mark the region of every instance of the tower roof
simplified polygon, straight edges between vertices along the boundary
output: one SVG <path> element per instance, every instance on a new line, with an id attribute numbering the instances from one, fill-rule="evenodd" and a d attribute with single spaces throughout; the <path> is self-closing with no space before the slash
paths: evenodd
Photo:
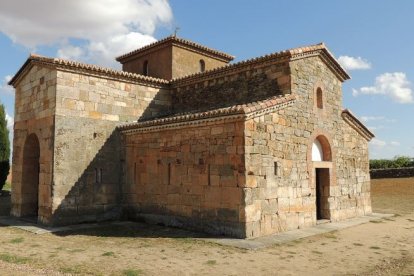
<path id="1" fill-rule="evenodd" d="M 213 49 L 191 41 L 181 38 L 174 36 L 170 36 L 163 39 L 125 54 L 120 56 L 115 59 L 122 63 L 132 56 L 140 56 L 157 49 L 170 45 L 174 45 L 189 49 L 194 51 L 199 52 L 204 54 L 226 62 L 232 61 L 235 57 L 226 53 Z"/>

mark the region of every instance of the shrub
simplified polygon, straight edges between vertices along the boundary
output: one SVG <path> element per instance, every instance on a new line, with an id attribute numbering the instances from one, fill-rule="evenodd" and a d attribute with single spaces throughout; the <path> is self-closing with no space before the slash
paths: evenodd
<path id="1" fill-rule="evenodd" d="M 395 156 L 392 160 L 386 159 L 378 159 L 370 160 L 370 169 L 380 169 L 397 168 L 414 167 L 414 159 L 410 157 L 406 156 Z"/>

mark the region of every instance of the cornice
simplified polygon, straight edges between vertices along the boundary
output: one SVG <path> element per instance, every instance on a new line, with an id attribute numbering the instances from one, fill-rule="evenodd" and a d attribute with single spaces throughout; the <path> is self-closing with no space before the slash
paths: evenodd
<path id="1" fill-rule="evenodd" d="M 130 52 L 120 56 L 115 59 L 122 63 L 126 62 L 130 58 L 134 58 L 137 56 L 141 56 L 154 51 L 170 45 L 173 45 L 188 49 L 202 54 L 207 55 L 213 58 L 221 60 L 225 62 L 229 62 L 234 59 L 234 56 L 228 54 L 208 47 L 202 45 L 188 40 L 174 36 L 170 36 L 163 39 L 153 43 Z"/>
<path id="2" fill-rule="evenodd" d="M 128 72 L 116 70 L 95 65 L 88 64 L 56 58 L 52 58 L 31 54 L 24 64 L 10 81 L 8 84 L 15 86 L 18 81 L 35 65 L 40 65 L 69 72 L 90 74 L 96 76 L 102 76 L 116 80 L 125 80 L 133 83 L 137 83 L 152 86 L 159 87 L 168 86 L 169 81 Z"/>
<path id="3" fill-rule="evenodd" d="M 343 110 L 341 115 L 344 120 L 353 128 L 360 134 L 368 141 L 369 141 L 376 136 L 367 128 L 354 116 L 350 110 L 346 109 L 344 110 Z"/>
<path id="4" fill-rule="evenodd" d="M 116 127 L 123 133 L 128 134 L 140 132 L 143 132 L 182 127 L 190 125 L 197 125 L 208 122 L 235 120 L 246 120 L 285 108 L 293 105 L 296 100 L 295 96 L 291 94 L 286 96 L 278 95 L 265 100 L 241 105 L 237 105 L 229 107 L 216 109 L 204 112 L 200 112 L 183 114 L 142 122 L 136 122 L 123 125 Z"/>
<path id="5" fill-rule="evenodd" d="M 298 60 L 311 57 L 318 56 L 329 66 L 338 78 L 342 81 L 350 79 L 350 77 L 347 73 L 336 60 L 323 43 L 320 44 L 309 46 L 290 49 L 266 55 L 220 67 L 200 73 L 189 75 L 171 80 L 172 88 L 177 88 L 202 82 L 212 79 L 223 77 L 240 72 L 246 71 L 252 68 L 252 67 L 257 68 L 268 66 L 268 65 Z"/>

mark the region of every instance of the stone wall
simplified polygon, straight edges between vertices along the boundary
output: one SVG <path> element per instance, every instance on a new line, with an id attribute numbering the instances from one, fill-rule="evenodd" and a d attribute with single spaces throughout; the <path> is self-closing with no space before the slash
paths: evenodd
<path id="1" fill-rule="evenodd" d="M 228 63 L 217 59 L 197 52 L 182 48 L 178 46 L 173 46 L 172 51 L 173 55 L 172 64 L 172 79 L 187 76 L 196 73 L 200 73 L 200 60 L 203 60 L 205 64 L 205 70 L 209 70 L 224 66 Z"/>
<path id="2" fill-rule="evenodd" d="M 298 99 L 294 106 L 272 114 L 263 115 L 249 120 L 245 123 L 246 167 L 246 187 L 243 192 L 246 196 L 246 217 L 248 221 L 246 231 L 249 237 L 261 236 L 316 224 L 316 197 L 315 168 L 311 158 L 311 149 L 313 141 L 321 134 L 328 140 L 332 151 L 332 162 L 324 162 L 323 165 L 329 168 L 330 184 L 328 191 L 329 199 L 326 208 L 330 210 L 330 219 L 334 221 L 371 212 L 370 205 L 367 141 L 346 123 L 341 117 L 342 105 L 341 83 L 337 78 L 318 57 L 314 57 L 291 62 L 292 80 L 292 93 L 296 94 Z M 323 90 L 323 109 L 316 108 L 315 92 L 318 86 Z"/>
<path id="3" fill-rule="evenodd" d="M 121 152 L 122 148 L 118 133 L 114 129 L 121 122 L 128 122 L 159 116 L 161 112 L 169 109 L 170 103 L 169 91 L 157 86 L 152 87 L 137 83 L 125 82 L 108 78 L 78 73 L 58 71 L 57 75 L 56 126 L 55 134 L 53 207 L 54 215 L 53 224 L 65 224 L 115 218 L 120 218 L 120 192 L 123 162 Z"/>
<path id="4" fill-rule="evenodd" d="M 142 56 L 135 56 L 128 58 L 128 61 L 123 64 L 122 69 L 123 71 L 136 73 L 140 74 L 144 74 L 144 64 L 146 60 L 148 63 L 148 76 L 169 80 L 173 78 L 172 71 L 172 51 L 171 47 L 165 47 L 155 51 L 146 54 Z"/>
<path id="5" fill-rule="evenodd" d="M 408 168 L 400 168 L 380 169 L 374 169 L 370 170 L 370 175 L 372 179 L 391 178 L 393 178 L 414 177 L 414 170 L 413 166 Z"/>
<path id="6" fill-rule="evenodd" d="M 173 112 L 176 113 L 200 111 L 248 103 L 265 99 L 277 95 L 285 94 L 290 92 L 290 71 L 287 63 L 276 63 L 264 66 L 261 64 L 230 71 L 217 75 L 212 73 L 196 79 L 193 81 L 188 81 L 178 82 L 174 84 L 173 95 Z"/>
<path id="7" fill-rule="evenodd" d="M 39 170 L 39 193 L 42 200 L 39 205 L 39 220 L 46 222 L 51 213 L 51 204 L 52 206 L 51 192 L 53 169 L 54 126 L 54 114 L 56 98 L 56 71 L 46 68 L 34 66 L 18 84 L 16 88 L 15 99 L 15 118 L 13 148 L 12 172 L 13 176 L 12 185 L 12 208 L 11 213 L 16 216 L 24 215 L 25 203 L 23 198 L 26 192 L 22 189 L 22 185 L 24 150 L 25 142 L 30 134 L 35 134 L 39 142 L 40 149 Z"/>
<path id="8" fill-rule="evenodd" d="M 218 120 L 206 121 L 159 129 L 144 128 L 134 132 L 126 134 L 126 175 L 127 179 L 123 191 L 126 214 L 132 219 L 142 219 L 163 224 L 194 229 L 216 234 L 224 234 L 239 237 L 245 237 L 244 224 L 245 220 L 243 187 L 245 182 L 245 177 L 243 135 L 243 122 Z"/>
<path id="9" fill-rule="evenodd" d="M 148 61 L 148 76 L 169 80 L 186 76 L 200 72 L 200 60 L 205 61 L 205 70 L 208 70 L 224 66 L 227 62 L 199 52 L 195 50 L 184 48 L 177 45 L 167 44 L 162 47 L 157 48 L 154 50 L 138 54 L 138 55 L 126 58 L 126 61 L 123 60 L 123 71 L 131 72 L 140 74 L 144 74 L 144 63 Z"/>

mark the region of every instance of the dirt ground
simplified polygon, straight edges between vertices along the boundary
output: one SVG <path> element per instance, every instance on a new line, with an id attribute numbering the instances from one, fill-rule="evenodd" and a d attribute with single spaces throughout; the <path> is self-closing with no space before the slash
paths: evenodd
<path id="1" fill-rule="evenodd" d="M 124 226 L 109 226 L 97 229 L 90 229 L 67 233 L 37 235 L 10 227 L 0 226 L 0 275 L 414 275 L 414 177 L 403 179 L 384 179 L 372 181 L 372 203 L 375 212 L 395 213 L 395 217 L 371 222 L 339 231 L 303 239 L 297 241 L 260 250 L 244 250 L 203 241 L 197 239 L 197 234 L 190 234 L 185 231 L 155 226 L 144 226 L 140 224 L 131 224 Z"/>

